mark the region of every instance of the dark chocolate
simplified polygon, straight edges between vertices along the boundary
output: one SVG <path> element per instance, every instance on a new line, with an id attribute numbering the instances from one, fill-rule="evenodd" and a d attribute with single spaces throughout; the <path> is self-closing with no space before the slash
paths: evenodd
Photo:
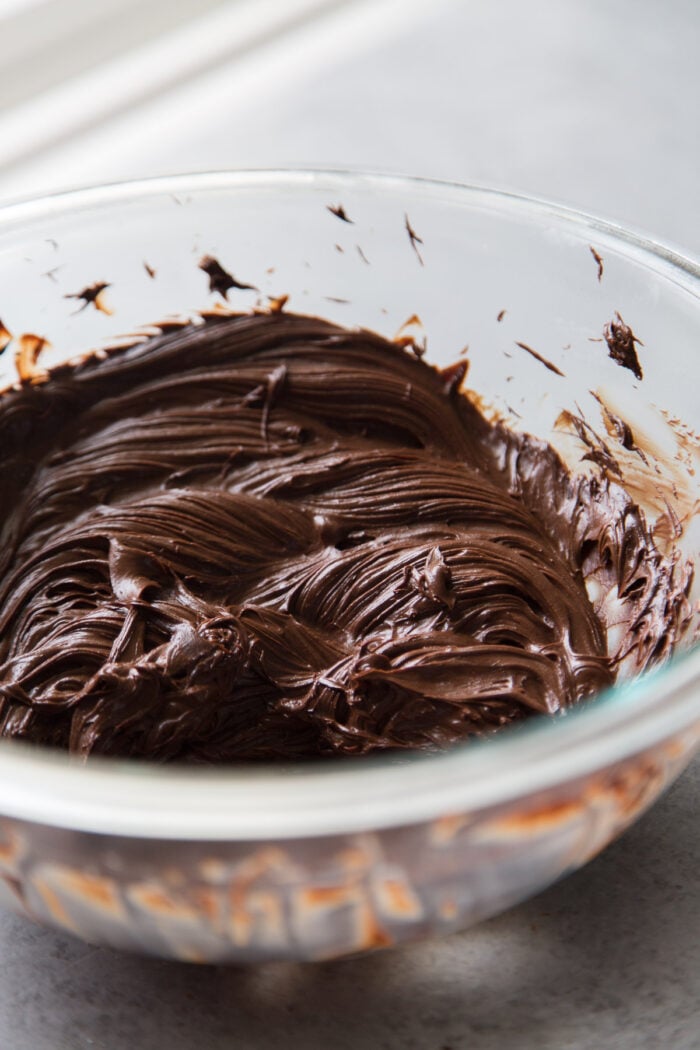
<path id="1" fill-rule="evenodd" d="M 524 350 L 525 351 L 542 364 L 550 371 L 559 376 L 564 377 L 564 373 L 559 368 L 537 351 L 524 342 L 516 341 L 515 345 Z"/>
<path id="2" fill-rule="evenodd" d="M 198 265 L 201 270 L 206 273 L 209 279 L 209 292 L 220 294 L 226 301 L 228 297 L 228 291 L 232 289 L 243 290 L 258 290 L 254 285 L 238 281 L 234 276 L 225 269 L 217 259 L 209 255 L 204 255 Z"/>
<path id="3" fill-rule="evenodd" d="M 82 302 L 82 306 L 78 307 L 78 313 L 87 308 L 87 306 L 92 305 L 99 311 L 110 314 L 111 310 L 105 305 L 102 293 L 111 286 L 109 282 L 100 281 L 87 286 L 79 292 L 64 295 L 64 298 L 78 300 Z"/>
<path id="4" fill-rule="evenodd" d="M 622 658 L 640 669 L 668 654 L 687 617 L 688 576 L 654 549 L 640 512 L 619 485 L 602 478 L 572 479 L 548 444 L 488 422 L 459 390 L 460 368 L 441 372 L 372 332 L 344 329 L 323 320 L 281 312 L 217 318 L 56 370 L 48 380 L 9 391 L 0 398 L 0 524 L 0 732 L 85 756 L 100 754 L 195 762 L 288 758 L 406 748 L 441 748 L 541 713 L 556 714 L 613 683 Z M 614 625 L 626 624 L 622 644 L 608 653 L 606 627 L 588 600 L 584 576 L 617 593 Z"/>
<path id="5" fill-rule="evenodd" d="M 12 340 L 12 335 L 0 318 L 0 356 L 10 344 Z"/>
<path id="6" fill-rule="evenodd" d="M 347 224 L 354 224 L 353 220 L 349 218 L 344 208 L 341 204 L 336 205 L 328 205 L 327 210 L 336 217 Z"/>
<path id="7" fill-rule="evenodd" d="M 608 348 L 609 355 L 616 363 L 632 372 L 638 380 L 643 380 L 643 373 L 636 349 L 636 345 L 644 346 L 641 341 L 623 320 L 619 312 L 616 312 L 616 319 L 611 320 L 605 327 L 603 335 Z"/>
<path id="8" fill-rule="evenodd" d="M 410 243 L 421 265 L 424 265 L 424 261 L 418 245 L 423 245 L 423 240 L 416 232 L 413 228 L 407 214 L 404 215 L 404 225 L 410 241 Z"/>
<path id="9" fill-rule="evenodd" d="M 602 280 L 604 269 L 604 261 L 602 257 L 593 246 L 589 246 L 590 252 L 597 266 L 597 278 L 600 283 Z"/>

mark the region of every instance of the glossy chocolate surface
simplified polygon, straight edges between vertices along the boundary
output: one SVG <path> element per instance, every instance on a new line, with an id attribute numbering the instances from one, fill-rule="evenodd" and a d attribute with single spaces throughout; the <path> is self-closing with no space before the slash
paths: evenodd
<path id="1" fill-rule="evenodd" d="M 375 334 L 292 313 L 235 315 L 170 331 L 145 343 L 55 370 L 46 383 L 27 383 L 0 398 L 2 545 L 0 551 L 0 724 L 2 733 L 77 752 L 205 762 L 366 752 L 374 749 L 440 748 L 538 713 L 555 713 L 613 683 L 621 661 L 640 669 L 668 654 L 687 617 L 687 574 L 654 549 L 640 512 L 620 486 L 599 476 L 573 481 L 549 445 L 489 423 L 457 388 L 454 369 L 441 372 Z M 616 601 L 590 604 L 584 579 Z M 608 628 L 623 639 L 608 652 Z"/>

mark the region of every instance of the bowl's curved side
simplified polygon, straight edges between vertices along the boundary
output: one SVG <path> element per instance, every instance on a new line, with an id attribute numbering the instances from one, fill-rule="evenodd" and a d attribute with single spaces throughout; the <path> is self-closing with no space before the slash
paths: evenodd
<path id="1" fill-rule="evenodd" d="M 674 781 L 700 747 L 700 719 L 692 729 L 587 777 L 485 811 L 454 813 L 427 823 L 350 835 L 260 843 L 153 841 L 74 832 L 6 819 L 0 819 L 0 902 L 41 922 L 95 943 L 187 961 L 248 963 L 285 959 L 324 959 L 384 947 L 424 936 L 461 930 L 530 896 L 591 859 L 624 830 Z"/>
<path id="2" fill-rule="evenodd" d="M 634 820 L 686 766 L 700 742 L 697 648 L 655 674 L 615 689 L 610 695 L 554 724 L 543 722 L 483 746 L 351 770 L 247 771 L 191 775 L 196 771 L 119 765 L 73 769 L 68 757 L 27 751 L 7 741 L 0 752 L 0 902 L 91 941 L 182 959 L 247 961 L 339 956 L 432 933 L 463 928 L 522 899 L 586 862 Z M 576 405 L 600 415 L 599 390 L 640 432 L 642 409 L 663 432 L 669 461 L 681 470 L 691 525 L 697 498 L 698 401 L 690 376 L 697 356 L 700 274 L 697 265 L 603 222 L 548 205 L 483 190 L 387 177 L 299 172 L 215 174 L 98 189 L 14 207 L 0 213 L 0 312 L 12 338 L 0 364 L 0 375 L 14 382 L 13 354 L 30 337 L 47 367 L 88 348 L 101 348 L 149 323 L 221 308 L 197 260 L 211 252 L 245 281 L 231 307 L 245 309 L 289 293 L 293 308 L 374 328 L 390 337 L 418 317 L 430 340 L 429 360 L 447 365 L 468 342 L 471 383 L 512 426 L 553 442 L 562 410 Z M 609 356 L 601 332 L 619 312 L 644 340 L 644 385 Z M 109 285 L 108 310 L 75 310 L 76 293 L 98 281 Z M 554 372 L 517 347 L 541 347 Z M 697 559 L 698 542 L 686 532 L 683 553 Z M 353 221 L 341 223 L 332 208 L 341 202 Z M 605 258 L 604 281 L 590 252 Z M 678 445 L 692 441 L 687 463 Z"/>

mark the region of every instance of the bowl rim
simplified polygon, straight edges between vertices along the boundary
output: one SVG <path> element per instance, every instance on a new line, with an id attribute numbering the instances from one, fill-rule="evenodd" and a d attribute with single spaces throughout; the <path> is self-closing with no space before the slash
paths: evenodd
<path id="1" fill-rule="evenodd" d="M 49 194 L 16 198 L 0 203 L 0 234 L 14 225 L 62 214 L 72 209 L 77 212 L 91 207 L 122 203 L 130 200 L 196 191 L 273 187 L 283 184 L 301 190 L 325 183 L 326 188 L 342 185 L 389 191 L 393 188 L 417 189 L 425 195 L 470 197 L 473 201 L 522 211 L 531 208 L 540 215 L 549 215 L 567 224 L 605 235 L 655 258 L 658 272 L 660 262 L 665 277 L 676 277 L 695 297 L 700 297 L 700 258 L 692 257 L 683 250 L 652 238 L 647 232 L 549 199 L 485 184 L 350 168 L 280 167 L 221 169 L 128 179 L 64 189 Z"/>
<path id="2" fill-rule="evenodd" d="M 700 645 L 554 720 L 535 720 L 483 742 L 462 744 L 440 754 L 417 753 L 247 767 L 197 769 L 129 760 L 99 759 L 84 767 L 70 756 L 16 741 L 0 741 L 0 815 L 42 825 L 106 835 L 168 840 L 251 841 L 331 836 L 417 824 L 451 814 L 482 810 L 579 780 L 667 742 L 700 724 Z M 218 171 L 147 178 L 78 189 L 8 204 L 0 208 L 0 235 L 44 219 L 168 194 L 272 188 L 330 191 L 343 188 L 389 194 L 396 191 L 504 213 L 526 213 L 617 242 L 623 254 L 700 298 L 700 263 L 631 229 L 546 200 L 481 185 L 371 172 L 304 168 Z"/>

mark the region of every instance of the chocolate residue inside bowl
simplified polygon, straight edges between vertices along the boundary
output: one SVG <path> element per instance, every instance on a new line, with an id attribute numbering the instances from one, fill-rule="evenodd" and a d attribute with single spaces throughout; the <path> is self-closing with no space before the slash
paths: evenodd
<path id="1" fill-rule="evenodd" d="M 524 342 L 516 341 L 515 345 L 527 352 L 531 356 L 545 366 L 551 372 L 561 377 L 564 377 L 564 373 L 554 364 L 537 351 Z"/>
<path id="2" fill-rule="evenodd" d="M 411 246 L 413 249 L 421 265 L 424 265 L 424 261 L 418 245 L 423 245 L 423 240 L 416 232 L 413 228 L 407 214 L 404 216 L 405 224 L 405 228 L 409 238 Z"/>
<path id="3" fill-rule="evenodd" d="M 602 257 L 593 246 L 589 246 L 590 252 L 597 266 L 597 279 L 601 283 L 604 271 L 604 261 Z"/>
<path id="4" fill-rule="evenodd" d="M 258 291 L 258 288 L 254 285 L 237 280 L 234 276 L 225 269 L 217 259 L 210 255 L 204 255 L 198 265 L 201 270 L 206 273 L 209 279 L 209 292 L 220 294 L 226 301 L 228 297 L 228 291 L 232 289 Z"/>
<path id="5" fill-rule="evenodd" d="M 113 312 L 107 305 L 104 298 L 104 291 L 111 286 L 109 282 L 100 281 L 87 286 L 78 293 L 65 294 L 64 298 L 78 300 L 82 302 L 82 306 L 78 307 L 78 312 L 86 309 L 88 305 L 93 305 L 95 309 L 108 315 Z"/>
<path id="6" fill-rule="evenodd" d="M 10 344 L 13 338 L 11 332 L 6 327 L 0 319 L 0 353 L 1 355 Z"/>
<path id="7" fill-rule="evenodd" d="M 615 318 L 605 326 L 603 335 L 608 348 L 609 355 L 616 363 L 632 372 L 638 380 L 643 380 L 643 373 L 636 349 L 637 345 L 644 346 L 641 341 L 624 321 L 618 311 Z"/>
<path id="8" fill-rule="evenodd" d="M 336 217 L 347 224 L 353 224 L 353 220 L 349 218 L 344 208 L 341 204 L 336 205 L 328 205 L 327 210 Z"/>
<path id="9" fill-rule="evenodd" d="M 212 316 L 203 324 L 178 325 L 159 337 L 55 370 L 47 382 L 9 391 L 1 399 L 3 542 L 0 555 L 0 715 L 3 734 L 75 751 L 199 762 L 298 757 L 397 748 L 439 748 L 539 713 L 556 713 L 612 684 L 621 669 L 639 671 L 669 654 L 688 621 L 689 568 L 656 550 L 638 505 L 613 478 L 573 478 L 548 444 L 488 421 L 460 391 L 467 363 L 440 372 L 380 335 L 280 311 Z"/>
<path id="10" fill-rule="evenodd" d="M 32 333 L 25 333 L 20 335 L 16 341 L 17 345 L 15 353 L 15 365 L 20 381 L 24 383 L 43 381 L 49 377 L 47 371 L 40 366 L 39 360 L 44 351 L 50 348 L 50 343 L 46 338 Z"/>

